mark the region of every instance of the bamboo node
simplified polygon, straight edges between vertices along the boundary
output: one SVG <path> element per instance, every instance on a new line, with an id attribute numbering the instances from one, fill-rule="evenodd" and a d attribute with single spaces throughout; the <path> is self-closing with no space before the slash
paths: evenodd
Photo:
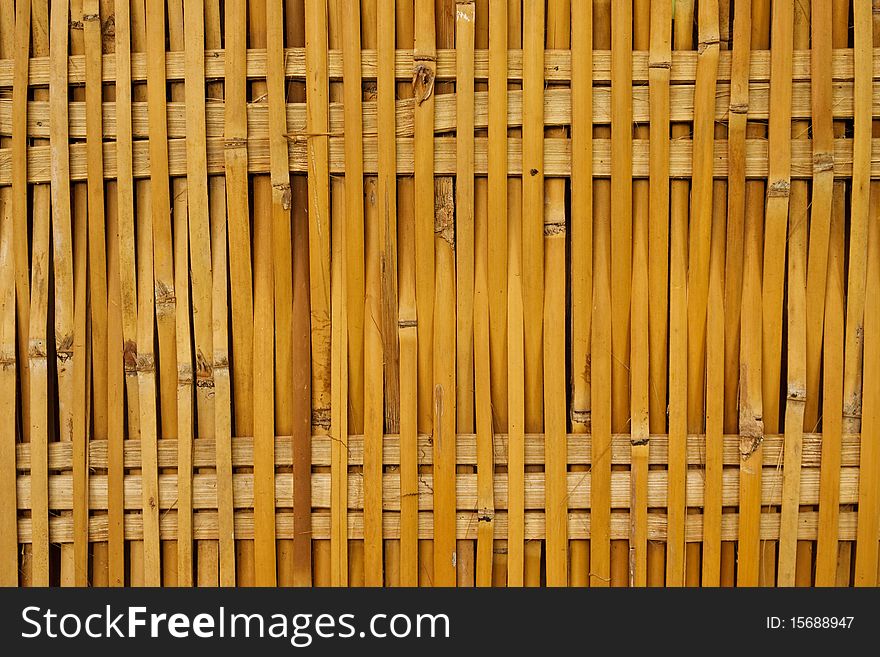
<path id="1" fill-rule="evenodd" d="M 123 361 L 125 370 L 130 371 L 136 370 L 136 366 L 137 348 L 135 342 L 132 340 L 125 340 L 123 347 Z"/>
<path id="2" fill-rule="evenodd" d="M 115 25 L 115 14 L 111 14 L 104 22 L 102 25 L 102 37 L 107 42 L 114 42 L 116 34 Z"/>
<path id="3" fill-rule="evenodd" d="M 331 410 L 328 408 L 314 408 L 312 414 L 312 424 L 314 427 L 318 427 L 329 430 L 331 426 Z"/>
<path id="4" fill-rule="evenodd" d="M 648 68 L 651 69 L 663 69 L 670 70 L 672 67 L 672 63 L 671 59 L 665 59 L 661 60 L 653 60 L 649 61 Z"/>
<path id="5" fill-rule="evenodd" d="M 14 367 L 16 363 L 16 359 L 14 355 L 4 354 L 0 357 L 0 369 L 6 370 L 11 367 Z"/>
<path id="6" fill-rule="evenodd" d="M 84 14 L 82 19 L 82 23 L 88 22 L 99 21 L 100 19 L 99 15 L 97 14 Z"/>
<path id="7" fill-rule="evenodd" d="M 69 28 L 72 30 L 83 30 L 83 21 L 79 20 L 71 19 L 69 22 Z"/>
<path id="8" fill-rule="evenodd" d="M 56 353 L 58 361 L 63 362 L 61 363 L 68 361 L 73 355 L 73 335 L 65 335 L 56 339 Z"/>
<path id="9" fill-rule="evenodd" d="M 280 193 L 280 202 L 284 210 L 289 210 L 291 205 L 291 189 L 289 183 L 282 183 L 278 184 L 273 184 L 273 189 Z"/>
<path id="10" fill-rule="evenodd" d="M 699 42 L 698 47 L 698 54 L 702 54 L 709 48 L 713 46 L 720 48 L 720 36 L 713 35 Z"/>
<path id="11" fill-rule="evenodd" d="M 743 462 L 747 461 L 757 450 L 763 442 L 763 435 L 752 436 L 748 435 L 741 435 L 739 442 L 740 455 Z"/>
<path id="12" fill-rule="evenodd" d="M 420 63 L 416 63 L 414 70 L 412 82 L 413 94 L 417 104 L 420 105 L 429 99 L 433 93 L 436 74 L 433 66 Z M 425 61 L 435 62 L 437 60 L 433 57 L 421 56 L 415 59 L 416 62 Z"/>
<path id="13" fill-rule="evenodd" d="M 825 152 L 821 153 L 815 153 L 813 157 L 813 172 L 817 173 L 825 171 L 833 171 L 834 167 L 834 154 L 829 152 Z"/>
<path id="14" fill-rule="evenodd" d="M 632 447 L 641 446 L 645 446 L 649 444 L 649 437 L 643 437 L 639 438 L 631 438 L 630 442 Z"/>
<path id="15" fill-rule="evenodd" d="M 731 103 L 729 107 L 729 114 L 747 114 L 749 110 L 749 103 Z"/>
<path id="16" fill-rule="evenodd" d="M 137 358 L 137 371 L 140 373 L 153 373 L 155 370 L 155 357 L 151 354 L 139 354 Z"/>
<path id="17" fill-rule="evenodd" d="M 580 424 L 589 425 L 591 422 L 591 410 L 578 410 L 572 409 L 570 412 L 570 419 L 573 424 Z"/>
<path id="18" fill-rule="evenodd" d="M 241 149 L 247 149 L 247 138 L 226 138 L 224 141 L 224 149 L 228 150 Z"/>
<path id="19" fill-rule="evenodd" d="M 790 194 L 790 182 L 787 180 L 778 180 L 770 184 L 768 191 L 768 197 L 772 198 L 775 197 L 787 198 Z"/>
<path id="20" fill-rule="evenodd" d="M 229 359 L 225 354 L 221 355 L 216 355 L 215 353 L 214 359 L 213 370 L 229 370 Z"/>
<path id="21" fill-rule="evenodd" d="M 414 320 L 400 320 L 398 323 L 398 328 L 402 329 L 405 328 L 417 328 L 418 324 L 417 320 L 413 319 Z"/>
<path id="22" fill-rule="evenodd" d="M 490 523 L 494 521 L 495 513 L 493 509 L 484 508 L 477 511 L 477 521 Z"/>
<path id="23" fill-rule="evenodd" d="M 28 346 L 28 358 L 33 359 L 46 358 L 46 343 L 41 340 L 31 340 Z M 13 358 L 13 364 L 15 361 Z"/>
<path id="24" fill-rule="evenodd" d="M 193 381 L 193 374 L 192 367 L 187 363 L 183 364 L 180 364 L 178 368 L 178 383 L 182 385 L 191 385 Z"/>
<path id="25" fill-rule="evenodd" d="M 806 389 L 802 387 L 789 387 L 788 391 L 787 400 L 798 402 L 798 401 L 802 402 L 806 400 L 807 396 Z"/>
<path id="26" fill-rule="evenodd" d="M 548 223 L 544 225 L 544 236 L 548 237 L 566 234 L 566 227 L 564 223 Z"/>

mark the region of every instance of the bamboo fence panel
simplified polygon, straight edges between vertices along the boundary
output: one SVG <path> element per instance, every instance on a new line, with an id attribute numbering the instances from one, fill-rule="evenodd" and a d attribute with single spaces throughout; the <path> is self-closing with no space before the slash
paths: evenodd
<path id="1" fill-rule="evenodd" d="M 880 548 L 880 381 L 880 61 L 877 2 L 858 0 L 0 0 L 0 584 L 28 586 L 877 586 Z"/>

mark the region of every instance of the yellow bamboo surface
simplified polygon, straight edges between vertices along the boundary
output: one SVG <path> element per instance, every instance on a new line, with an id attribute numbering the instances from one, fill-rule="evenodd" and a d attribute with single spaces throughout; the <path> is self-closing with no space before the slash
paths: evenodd
<path id="1" fill-rule="evenodd" d="M 879 586 L 880 518 L 880 151 L 880 56 L 876 0 L 112 0 L 3 0 L 0 25 L 0 585 L 557 586 Z"/>

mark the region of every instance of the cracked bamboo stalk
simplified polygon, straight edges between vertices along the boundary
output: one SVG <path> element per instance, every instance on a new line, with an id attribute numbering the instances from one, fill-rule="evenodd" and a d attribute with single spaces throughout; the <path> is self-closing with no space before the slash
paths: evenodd
<path id="1" fill-rule="evenodd" d="M 740 359 L 740 396 L 739 425 L 741 437 L 740 494 L 739 524 L 737 554 L 737 586 L 755 586 L 759 585 L 760 547 L 760 505 L 762 445 L 764 433 L 763 404 L 761 393 L 761 375 L 762 313 L 755 311 L 761 307 L 761 245 L 763 238 L 763 211 L 765 183 L 757 181 L 748 181 L 746 189 L 746 203 L 744 233 L 743 295 L 742 306 L 754 311 L 742 314 Z M 769 42 L 769 2 L 761 2 L 753 8 L 751 26 L 750 47 L 765 49 Z M 760 125 L 747 126 L 747 136 L 764 135 L 765 128 Z"/>
<path id="2" fill-rule="evenodd" d="M 685 438 L 687 431 L 687 233 L 690 186 L 688 180 L 674 180 L 671 189 L 671 206 L 669 286 L 669 363 L 668 368 L 670 453 L 668 465 L 670 485 L 667 515 L 668 529 L 666 564 L 666 586 L 681 586 L 685 584 L 686 547 L 685 540 L 686 512 L 686 495 L 683 485 L 686 475 Z M 693 46 L 692 28 L 694 16 L 694 1 L 676 2 L 674 17 L 674 38 L 673 47 L 677 50 L 690 50 Z M 671 132 L 673 140 L 685 138 L 690 134 L 690 125 L 675 124 Z"/>
<path id="3" fill-rule="evenodd" d="M 608 587 L 611 581 L 610 553 L 611 549 L 611 521 L 610 506 L 611 484 L 611 337 L 610 240 L 611 223 L 610 210 L 610 181 L 606 179 L 594 180 L 593 207 L 593 281 L 592 293 L 593 315 L 591 341 L 591 427 L 592 441 L 590 535 L 589 586 Z M 607 50 L 611 44 L 611 0 L 600 0 L 594 5 L 593 44 L 595 49 Z M 594 137 L 607 138 L 610 128 L 603 126 L 594 128 Z"/>
<path id="4" fill-rule="evenodd" d="M 593 181 L 592 177 L 593 89 L 592 83 L 593 51 L 592 36 L 593 2 L 576 2 L 571 4 L 571 32 L 586 36 L 572 40 L 571 123 L 572 157 L 571 192 L 571 350 L 572 407 L 570 412 L 572 432 L 580 434 L 590 431 L 590 339 L 592 315 L 592 248 L 593 236 L 592 215 Z M 585 541 L 571 540 L 569 584 L 573 586 L 587 586 L 589 582 L 589 544 Z M 583 471 L 582 467 L 571 470 Z"/>

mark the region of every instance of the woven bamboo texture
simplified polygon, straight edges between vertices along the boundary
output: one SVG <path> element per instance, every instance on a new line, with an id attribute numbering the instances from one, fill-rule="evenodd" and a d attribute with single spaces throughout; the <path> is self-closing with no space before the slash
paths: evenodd
<path id="1" fill-rule="evenodd" d="M 877 586 L 880 534 L 880 50 L 879 0 L 0 0 L 0 584 L 103 586 Z"/>

